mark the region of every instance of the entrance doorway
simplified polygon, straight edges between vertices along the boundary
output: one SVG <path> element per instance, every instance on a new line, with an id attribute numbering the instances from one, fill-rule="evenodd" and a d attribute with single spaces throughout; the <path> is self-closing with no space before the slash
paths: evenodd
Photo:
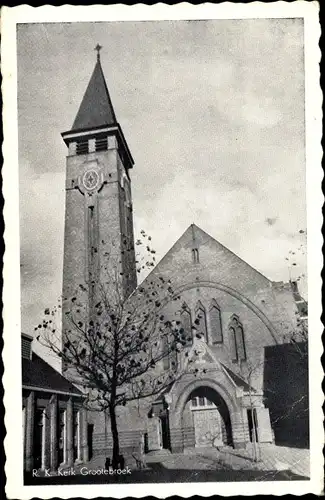
<path id="1" fill-rule="evenodd" d="M 87 439 L 88 447 L 89 461 L 93 456 L 93 438 L 94 424 L 88 424 L 87 429 Z"/>
<path id="2" fill-rule="evenodd" d="M 193 412 L 195 435 L 195 447 L 205 447 L 220 446 L 223 444 L 222 437 L 221 420 L 220 415 L 217 409 L 209 409 L 206 408 L 202 409 L 196 409 Z"/>
<path id="3" fill-rule="evenodd" d="M 230 416 L 228 408 L 222 397 L 215 391 L 207 387 L 201 387 L 194 390 L 191 394 L 188 401 L 190 410 L 192 415 L 192 419 L 194 430 L 195 447 L 216 447 L 226 445 L 232 445 L 232 437 Z"/>
<path id="4" fill-rule="evenodd" d="M 170 437 L 169 420 L 168 416 L 167 411 L 165 411 L 160 414 L 159 419 L 159 431 L 161 447 L 164 449 L 170 449 Z"/>
<path id="5" fill-rule="evenodd" d="M 258 442 L 258 423 L 257 419 L 256 410 L 255 408 L 251 409 L 247 409 L 247 413 L 249 430 L 250 438 L 250 442 L 253 442 L 255 436 L 255 442 Z"/>

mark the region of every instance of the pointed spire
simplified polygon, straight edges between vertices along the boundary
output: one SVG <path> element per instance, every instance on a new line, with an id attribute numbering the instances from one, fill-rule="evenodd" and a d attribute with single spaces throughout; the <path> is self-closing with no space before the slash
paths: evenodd
<path id="1" fill-rule="evenodd" d="M 116 125 L 117 121 L 106 83 L 101 65 L 100 56 L 101 45 L 97 44 L 94 50 L 97 50 L 97 59 L 95 67 L 87 88 L 72 127 L 72 130 L 92 129 L 103 126 Z"/>

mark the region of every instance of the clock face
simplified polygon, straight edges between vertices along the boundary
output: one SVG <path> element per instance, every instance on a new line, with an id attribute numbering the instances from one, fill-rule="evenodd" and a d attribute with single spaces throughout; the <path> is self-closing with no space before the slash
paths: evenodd
<path id="1" fill-rule="evenodd" d="M 99 184 L 99 175 L 97 171 L 93 169 L 90 169 L 84 173 L 82 181 L 84 186 L 87 190 L 92 190 L 96 188 Z"/>

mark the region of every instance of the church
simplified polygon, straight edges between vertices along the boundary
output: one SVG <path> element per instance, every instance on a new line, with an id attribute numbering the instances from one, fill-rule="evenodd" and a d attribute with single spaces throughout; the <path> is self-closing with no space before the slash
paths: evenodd
<path id="1" fill-rule="evenodd" d="M 186 347 L 190 359 L 194 352 L 201 375 L 196 376 L 190 368 L 163 394 L 151 401 L 122 408 L 118 416 L 121 452 L 135 451 L 141 441 L 147 452 L 165 450 L 172 453 L 210 446 L 244 448 L 253 440 L 265 444 L 274 442 L 274 434 L 266 401 L 263 364 L 265 348 L 288 342 L 288 336 L 295 328 L 297 315 L 303 300 L 293 283 L 273 282 L 252 267 L 195 224 L 191 224 L 151 272 L 171 281 L 182 302 L 181 320 L 185 330 L 191 337 L 193 320 L 199 315 L 202 336 L 199 340 L 195 335 Z M 95 283 L 101 280 L 101 256 L 114 241 L 114 250 L 126 272 L 121 279 L 122 296 L 127 297 L 137 288 L 136 258 L 134 252 L 126 254 L 122 249 L 122 235 L 134 243 L 131 183 L 131 176 L 134 162 L 121 126 L 117 119 L 104 76 L 98 47 L 97 62 L 71 129 L 61 134 L 67 147 L 63 287 L 63 297 L 69 297 L 81 281 Z M 111 446 L 110 426 L 106 416 L 89 412 L 87 418 L 92 440 L 88 443 L 93 456 L 108 456 Z M 164 315 L 172 319 L 176 315 L 175 302 L 171 301 L 164 306 Z M 89 304 L 94 299 L 89 291 Z M 66 327 L 63 313 L 63 332 Z"/>

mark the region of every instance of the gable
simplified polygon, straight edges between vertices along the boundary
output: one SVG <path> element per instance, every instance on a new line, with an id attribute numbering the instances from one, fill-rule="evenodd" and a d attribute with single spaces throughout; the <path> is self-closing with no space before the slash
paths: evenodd
<path id="1" fill-rule="evenodd" d="M 176 242 L 160 261 L 143 283 L 149 282 L 155 276 L 163 277 L 166 281 L 170 281 L 176 297 L 186 300 L 205 300 L 206 309 L 214 298 L 223 303 L 221 311 L 227 322 L 230 315 L 238 310 L 241 315 L 245 308 L 253 313 L 248 331 L 255 335 L 261 344 L 272 344 L 281 341 L 286 330 L 290 331 L 294 328 L 296 319 L 295 313 L 296 309 L 293 299 L 292 292 L 285 283 L 280 284 L 271 281 L 235 254 L 198 227 L 192 224 Z M 193 254 L 194 249 L 198 249 L 198 262 Z M 169 305 L 168 309 L 173 314 L 173 306 Z M 255 322 L 256 317 L 258 326 Z"/>
<path id="2" fill-rule="evenodd" d="M 237 290 L 269 288 L 271 284 L 270 280 L 263 275 L 227 248 L 197 226 L 192 224 L 183 234 L 160 261 L 152 273 L 159 274 L 172 278 L 175 289 L 179 285 L 186 283 L 198 281 L 209 281 L 223 284 Z"/>

